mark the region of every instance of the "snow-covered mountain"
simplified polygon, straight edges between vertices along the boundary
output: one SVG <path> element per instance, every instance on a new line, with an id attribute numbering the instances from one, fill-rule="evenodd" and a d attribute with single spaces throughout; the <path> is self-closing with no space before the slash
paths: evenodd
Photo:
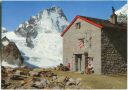
<path id="1" fill-rule="evenodd" d="M 116 15 L 124 14 L 128 14 L 128 4 L 126 4 L 114 13 L 118 14 Z"/>
<path id="2" fill-rule="evenodd" d="M 127 19 L 128 11 L 128 4 L 126 4 L 114 13 L 118 14 L 117 15 L 117 21 L 120 23 L 127 23 Z"/>
<path id="3" fill-rule="evenodd" d="M 62 63 L 62 37 L 60 36 L 60 32 L 61 32 L 65 29 L 68 24 L 67 18 L 66 17 L 63 12 L 61 8 L 54 6 L 50 7 L 52 8 L 44 9 L 44 10 L 40 12 L 35 16 L 30 17 L 30 19 L 19 25 L 19 27 L 13 32 L 8 32 L 3 34 L 3 38 L 5 36 L 11 40 L 15 42 L 18 48 L 21 52 L 25 60 L 24 61 L 25 65 L 36 67 L 50 67 L 58 65 L 61 63 Z"/>
<path id="4" fill-rule="evenodd" d="M 28 33 L 30 33 L 28 34 L 34 37 L 36 37 L 36 36 L 39 31 L 39 33 L 46 32 L 44 33 L 57 32 L 62 32 L 64 29 L 68 24 L 67 19 L 63 12 L 61 8 L 54 6 L 50 7 L 52 8 L 44 9 L 44 10 L 40 12 L 35 16 L 30 17 L 30 19 L 29 20 L 24 22 L 25 23 L 20 24 L 18 28 L 15 30 L 16 34 L 19 34 L 23 36 L 27 36 Z"/>

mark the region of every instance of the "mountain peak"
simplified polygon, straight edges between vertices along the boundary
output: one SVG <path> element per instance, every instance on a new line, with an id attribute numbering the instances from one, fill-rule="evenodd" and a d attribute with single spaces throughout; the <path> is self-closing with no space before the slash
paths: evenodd
<path id="1" fill-rule="evenodd" d="M 51 6 L 51 9 L 54 10 L 63 10 L 58 6 L 55 5 Z"/>
<path id="2" fill-rule="evenodd" d="M 60 7 L 54 5 L 54 6 L 49 7 L 51 8 L 47 8 L 38 13 L 36 16 L 32 16 L 28 19 L 30 20 L 28 20 L 23 23 L 19 25 L 19 27 L 15 30 L 16 34 L 18 34 L 24 37 L 26 37 L 28 33 L 31 33 L 32 37 L 36 37 L 37 35 L 37 33 L 46 32 L 44 33 L 55 32 L 61 32 L 65 29 L 68 24 L 69 24 L 65 15 L 63 11 Z"/>
<path id="3" fill-rule="evenodd" d="M 56 14 L 56 16 L 62 17 L 66 19 L 67 21 L 67 19 L 62 9 L 58 6 L 52 5 L 54 6 L 52 6 L 49 8 L 44 9 L 44 10 L 39 13 L 40 15 L 51 16 L 54 14 Z"/>

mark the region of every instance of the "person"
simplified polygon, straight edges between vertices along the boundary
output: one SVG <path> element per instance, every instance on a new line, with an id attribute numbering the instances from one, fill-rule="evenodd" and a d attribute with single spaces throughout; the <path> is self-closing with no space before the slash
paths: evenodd
<path id="1" fill-rule="evenodd" d="M 94 72 L 93 67 L 92 63 L 93 65 L 93 58 L 89 57 L 91 58 L 88 58 L 88 64 L 86 68 L 86 74 L 90 74 Z"/>
<path id="2" fill-rule="evenodd" d="M 70 63 L 69 64 L 68 62 L 67 67 L 70 71 Z"/>

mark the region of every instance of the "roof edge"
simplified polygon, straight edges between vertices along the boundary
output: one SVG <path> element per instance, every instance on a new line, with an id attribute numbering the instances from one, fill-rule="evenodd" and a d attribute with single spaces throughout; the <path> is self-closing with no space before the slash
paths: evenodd
<path id="1" fill-rule="evenodd" d="M 85 21 L 86 22 L 87 22 L 99 28 L 103 28 L 103 26 L 99 24 L 98 24 L 95 22 L 84 17 L 77 15 L 66 28 L 64 31 L 64 32 L 61 33 L 61 37 L 63 37 L 63 36 L 69 29 L 72 25 L 78 18 Z"/>

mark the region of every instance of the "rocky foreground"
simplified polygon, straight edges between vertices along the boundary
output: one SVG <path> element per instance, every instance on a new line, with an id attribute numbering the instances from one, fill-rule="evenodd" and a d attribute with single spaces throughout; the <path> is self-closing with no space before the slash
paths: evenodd
<path id="1" fill-rule="evenodd" d="M 62 67 L 58 66 L 60 67 L 46 69 L 38 68 L 29 68 L 25 67 L 19 68 L 15 68 L 3 67 L 2 65 L 1 69 L 2 79 L 1 83 L 2 85 L 2 89 L 126 89 L 127 87 L 127 75 L 93 75 L 95 74 L 90 75 L 86 75 L 82 73 L 67 71 L 69 70 L 65 67 L 64 66 Z"/>
<path id="2" fill-rule="evenodd" d="M 2 89 L 45 89 L 43 88 L 47 89 L 51 89 L 50 88 L 54 89 L 71 88 L 80 88 L 81 80 L 80 78 L 71 78 L 66 76 L 60 75 L 55 74 L 52 70 L 48 69 L 47 70 L 45 69 L 40 69 L 38 68 L 32 69 L 24 67 L 25 68 L 16 68 L 2 67 Z"/>

